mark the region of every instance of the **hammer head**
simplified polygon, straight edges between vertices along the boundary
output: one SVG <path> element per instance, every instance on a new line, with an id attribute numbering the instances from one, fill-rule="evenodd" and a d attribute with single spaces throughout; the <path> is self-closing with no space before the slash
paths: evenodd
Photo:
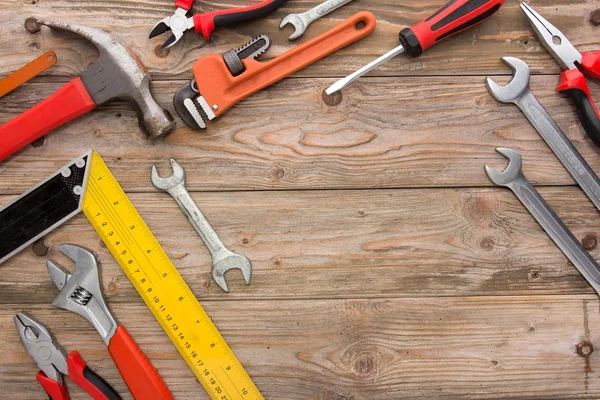
<path id="1" fill-rule="evenodd" d="M 75 33 L 91 41 L 99 51 L 99 59 L 88 67 L 80 76 L 91 97 L 97 105 L 105 104 L 117 98 L 127 101 L 132 104 L 138 115 L 140 128 L 151 139 L 158 138 L 166 135 L 173 130 L 175 123 L 170 113 L 158 105 L 151 94 L 150 87 L 151 79 L 145 67 L 130 49 L 107 33 L 97 29 L 74 24 L 46 21 L 37 21 L 41 24 L 57 30 L 62 30 Z"/>

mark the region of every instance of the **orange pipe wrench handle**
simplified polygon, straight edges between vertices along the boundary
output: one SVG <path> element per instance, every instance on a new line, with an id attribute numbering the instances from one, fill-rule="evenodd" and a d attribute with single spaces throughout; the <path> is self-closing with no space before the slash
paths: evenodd
<path id="1" fill-rule="evenodd" d="M 260 62 L 253 59 L 242 59 L 246 70 L 236 77 L 232 75 L 220 54 L 212 54 L 201 57 L 194 63 L 193 70 L 199 92 L 213 109 L 217 117 L 235 104 L 250 95 L 347 46 L 369 35 L 376 27 L 376 18 L 371 12 L 363 11 L 354 15 L 322 34 L 267 62 Z"/>

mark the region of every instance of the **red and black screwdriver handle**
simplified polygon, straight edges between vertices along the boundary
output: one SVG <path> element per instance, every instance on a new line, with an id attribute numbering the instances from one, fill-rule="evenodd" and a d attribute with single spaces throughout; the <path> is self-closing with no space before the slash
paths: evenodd
<path id="1" fill-rule="evenodd" d="M 433 14 L 426 19 L 411 27 L 403 29 L 399 35 L 400 41 L 407 52 L 410 56 L 415 57 L 419 56 L 427 49 L 433 45 L 457 33 L 465 30 L 483 21 L 492 15 L 504 4 L 505 0 L 450 0 L 443 6 Z"/>
<path id="2" fill-rule="evenodd" d="M 584 128 L 588 135 L 596 145 L 600 147 L 600 115 L 592 99 L 586 79 L 585 75 L 598 79 L 600 79 L 600 51 L 593 53 L 583 53 L 580 65 L 581 71 L 578 69 L 572 69 L 565 71 L 561 74 L 557 91 L 569 95 L 575 103 L 580 120 Z"/>
<path id="3" fill-rule="evenodd" d="M 91 395 L 94 400 L 121 400 L 119 394 L 102 378 L 90 369 L 85 363 L 78 352 L 74 351 L 67 356 L 67 363 L 70 379 L 89 394 Z M 58 382 L 48 377 L 41 371 L 39 371 L 36 378 L 48 395 L 51 400 L 70 400 L 67 390 L 66 385 L 62 385 Z"/>
<path id="4" fill-rule="evenodd" d="M 197 32 L 203 35 L 204 39 L 208 39 L 214 29 L 221 27 L 231 26 L 257 19 L 264 17 L 281 7 L 288 0 L 266 0 L 258 4 L 251 6 L 226 10 L 222 10 L 199 14 L 193 16 L 194 25 Z M 178 0 L 177 3 L 187 4 L 189 9 L 193 0 Z"/>

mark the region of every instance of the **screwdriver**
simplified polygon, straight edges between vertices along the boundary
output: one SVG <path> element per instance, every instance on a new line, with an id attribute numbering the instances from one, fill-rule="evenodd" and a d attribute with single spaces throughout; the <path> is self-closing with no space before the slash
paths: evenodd
<path id="1" fill-rule="evenodd" d="M 409 28 L 404 29 L 398 34 L 401 45 L 393 49 L 382 56 L 353 73 L 335 83 L 325 90 L 329 95 L 342 89 L 360 77 L 396 56 L 406 51 L 411 57 L 418 57 L 425 50 L 444 39 L 478 24 L 492 15 L 504 4 L 505 0 L 449 0 L 446 4 L 428 18 Z"/>

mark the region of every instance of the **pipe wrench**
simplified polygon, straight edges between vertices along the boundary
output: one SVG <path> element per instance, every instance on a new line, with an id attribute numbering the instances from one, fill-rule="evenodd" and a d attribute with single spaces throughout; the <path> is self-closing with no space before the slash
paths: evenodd
<path id="1" fill-rule="evenodd" d="M 206 119 L 213 120 L 241 100 L 256 92 L 341 49 L 367 36 L 376 28 L 376 17 L 370 12 L 364 11 L 356 14 L 324 33 L 267 62 L 259 62 L 253 58 L 265 51 L 269 44 L 268 37 L 261 35 L 240 49 L 229 51 L 223 54 L 209 54 L 198 59 L 193 66 L 194 79 L 178 90 L 174 98 L 175 109 L 188 126 L 197 129 L 206 129 Z"/>

